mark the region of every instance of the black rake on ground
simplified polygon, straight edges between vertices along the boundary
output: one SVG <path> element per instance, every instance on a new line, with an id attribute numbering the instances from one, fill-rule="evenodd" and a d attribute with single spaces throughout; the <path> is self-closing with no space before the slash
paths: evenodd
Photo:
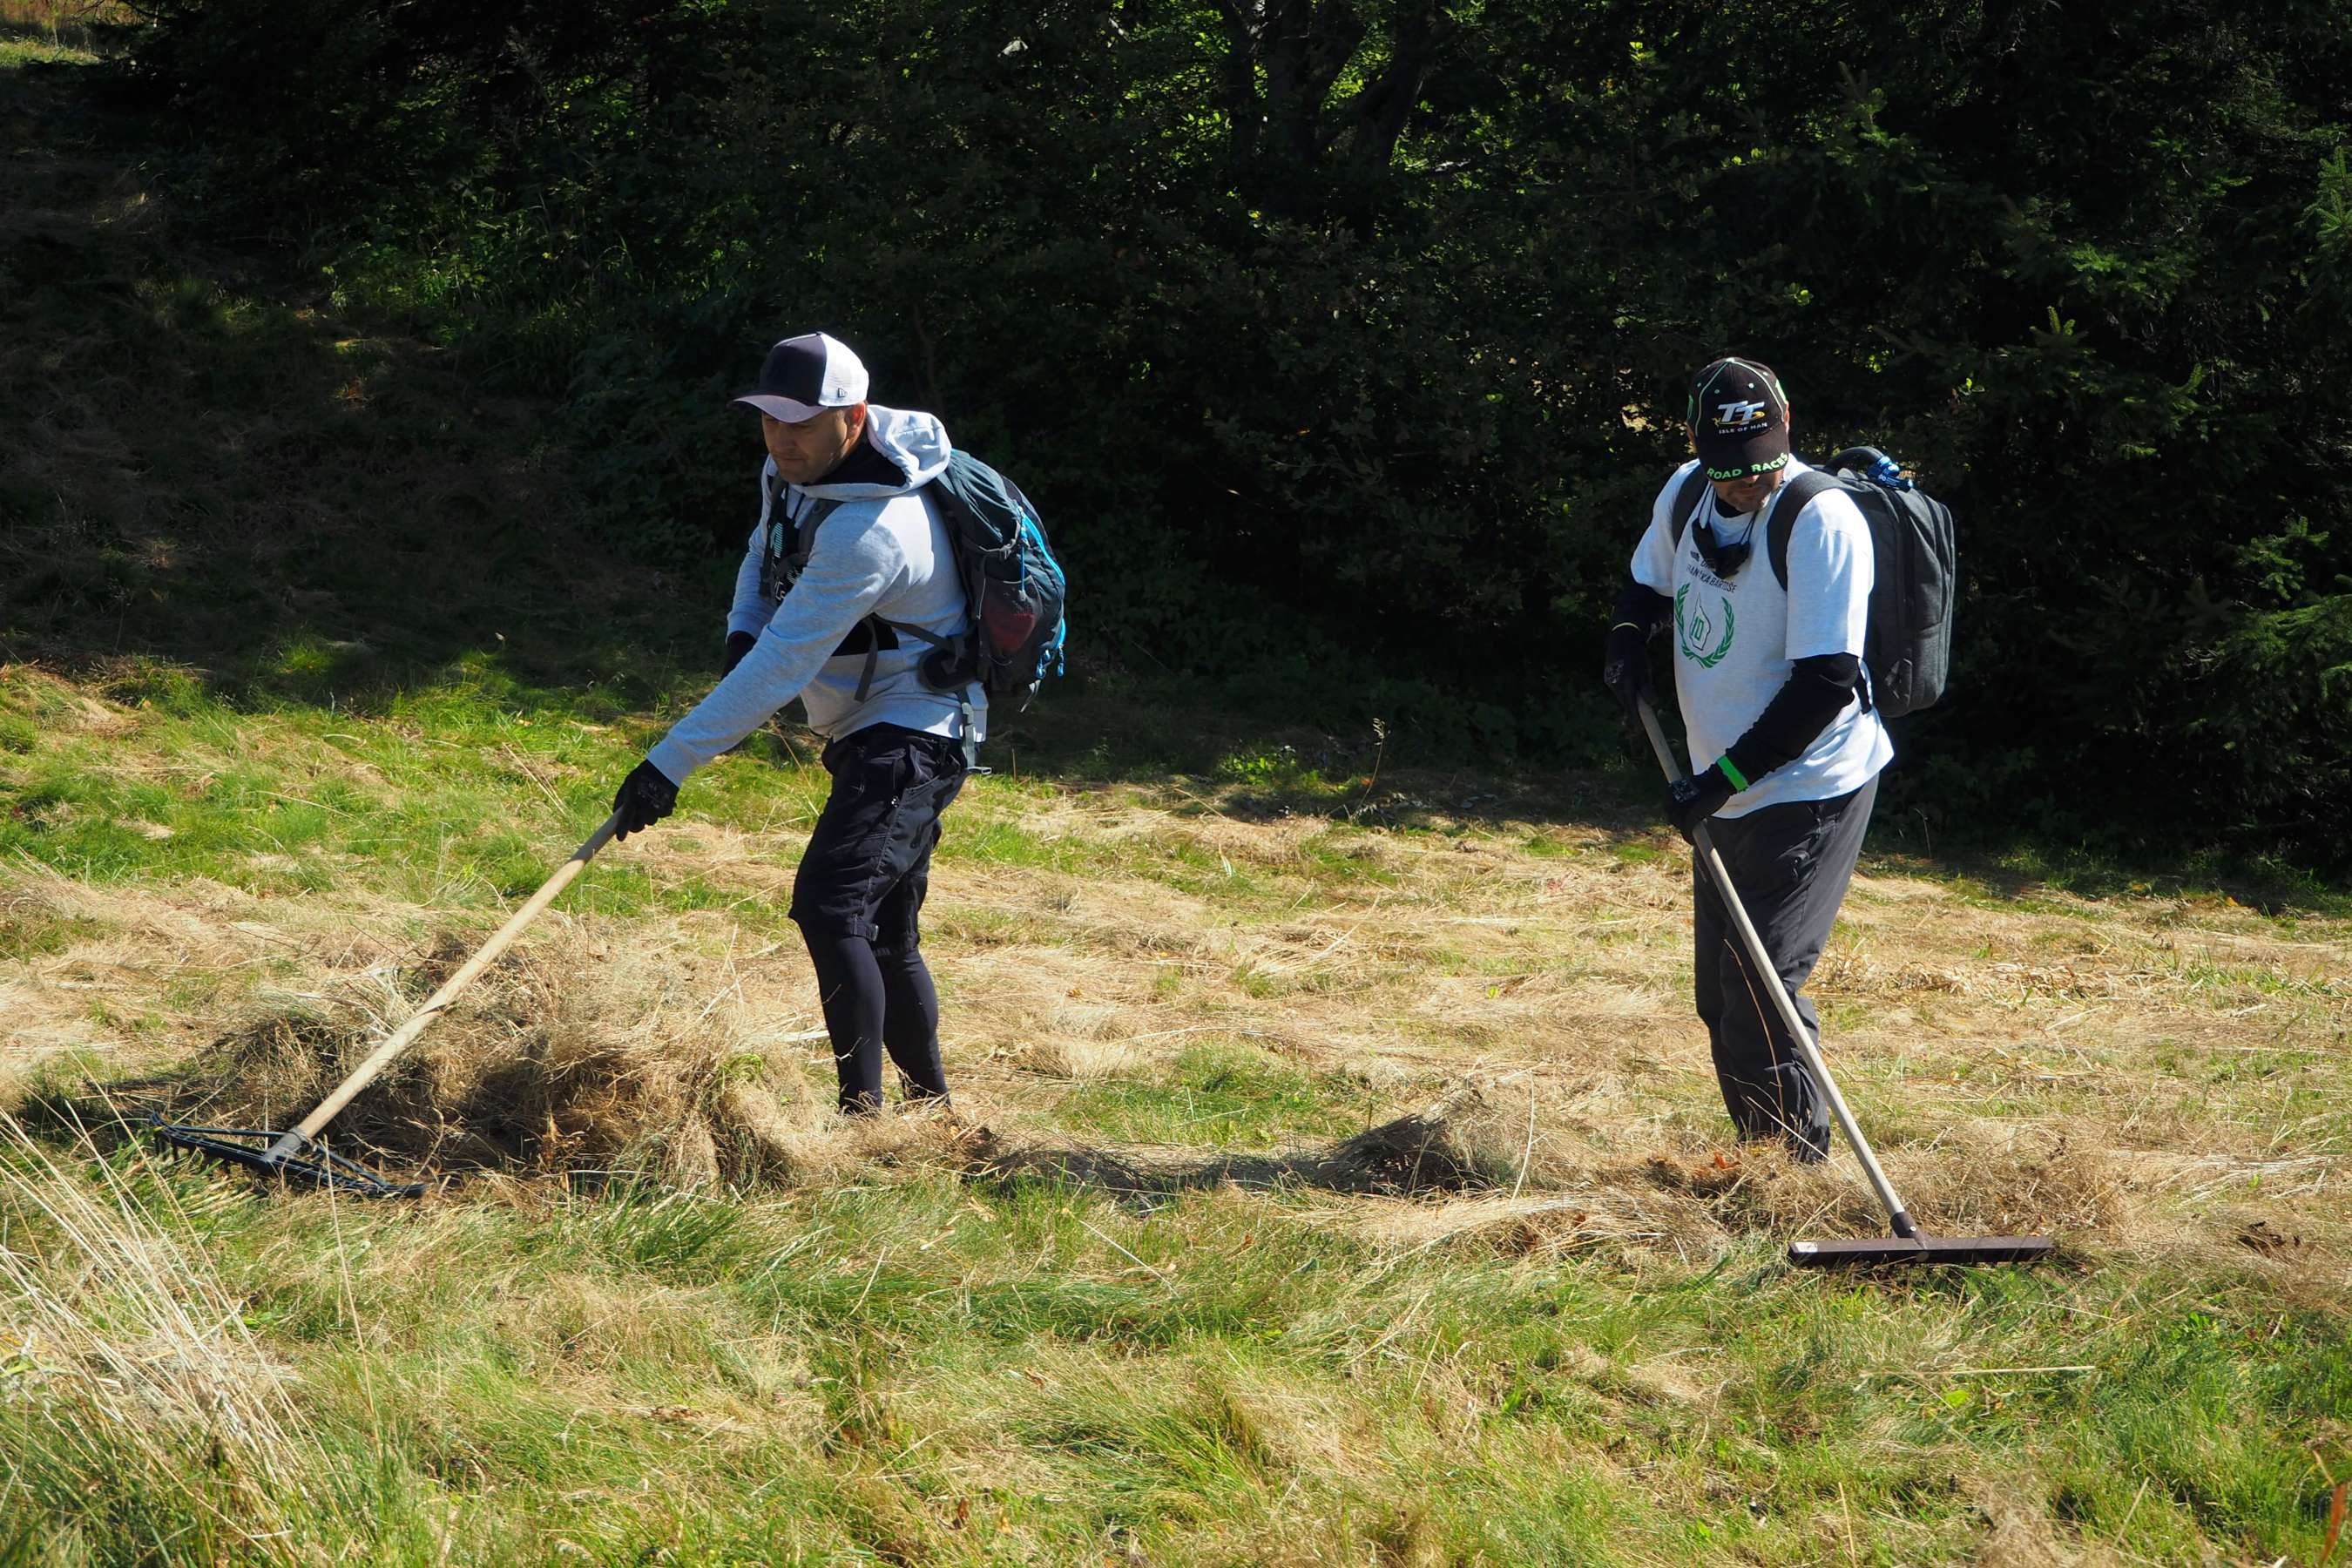
<path id="1" fill-rule="evenodd" d="M 328 1148 L 318 1137 L 328 1122 L 415 1040 L 478 975 L 489 966 L 615 834 L 621 819 L 616 810 L 400 1029 L 384 1041 L 294 1128 L 285 1131 L 193 1126 L 165 1121 L 159 1113 L 151 1119 L 148 1132 L 163 1151 L 187 1152 L 250 1170 L 262 1179 L 369 1197 L 421 1197 L 431 1183 L 391 1183 Z"/>
<path id="2" fill-rule="evenodd" d="M 187 1152 L 250 1170 L 264 1180 L 286 1182 L 365 1197 L 415 1197 L 423 1195 L 429 1183 L 390 1183 L 372 1171 L 296 1131 L 196 1126 L 169 1123 L 159 1114 L 151 1117 L 148 1131 L 159 1148 L 168 1152 Z"/>

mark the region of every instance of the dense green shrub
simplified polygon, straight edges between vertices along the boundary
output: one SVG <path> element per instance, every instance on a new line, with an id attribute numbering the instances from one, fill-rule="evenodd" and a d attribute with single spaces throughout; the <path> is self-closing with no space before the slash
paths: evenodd
<path id="1" fill-rule="evenodd" d="M 1254 6 L 1108 0 L 857 1 L 829 8 L 682 0 L 492 8 L 362 0 L 163 0 L 133 77 L 219 146 L 224 209 L 285 214 L 352 298 L 415 310 L 490 376 L 569 392 L 599 522 L 630 549 L 734 547 L 751 516 L 751 444 L 722 398 L 775 334 L 824 324 L 866 351 L 883 399 L 934 407 L 1040 497 L 1078 573 L 1083 636 L 1132 667 L 1298 682 L 1300 706 L 1338 725 L 1423 690 L 1433 742 L 1560 751 L 1607 734 L 1591 681 L 1599 618 L 1654 488 L 1678 456 L 1681 377 L 1726 347 L 1771 359 L 1789 381 L 1808 449 L 1871 438 L 1915 462 L 1963 522 L 1966 617 L 1954 695 L 1903 729 L 1906 807 L 2065 832 L 2100 822 L 2340 858 L 2318 807 L 2352 786 L 2352 380 L 2337 368 L 2352 330 L 2352 20 L 2304 0 L 2260 7 L 2140 0 L 2084 14 L 2022 0 L 1865 9 L 1781 0 L 1478 6 L 1274 0 Z"/>

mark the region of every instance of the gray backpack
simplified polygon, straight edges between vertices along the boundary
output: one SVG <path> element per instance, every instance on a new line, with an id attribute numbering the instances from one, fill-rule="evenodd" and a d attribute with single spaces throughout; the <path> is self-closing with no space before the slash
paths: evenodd
<path id="1" fill-rule="evenodd" d="M 1954 521 L 1948 508 L 1915 487 L 1891 458 L 1874 447 L 1853 447 L 1783 485 L 1765 522 L 1767 554 L 1777 579 L 1786 590 L 1788 538 L 1794 518 L 1816 497 L 1832 489 L 1844 490 L 1870 526 L 1875 565 L 1862 660 L 1869 675 L 1867 700 L 1885 717 L 1897 717 L 1933 705 L 1944 692 L 1948 672 L 1957 576 Z M 1675 502 L 1673 535 L 1676 546 L 1709 481 L 1699 468 L 1685 482 Z"/>

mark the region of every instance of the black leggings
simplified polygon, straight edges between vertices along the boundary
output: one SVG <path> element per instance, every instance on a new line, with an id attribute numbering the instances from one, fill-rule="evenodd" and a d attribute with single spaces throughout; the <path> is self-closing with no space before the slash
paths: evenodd
<path id="1" fill-rule="evenodd" d="M 903 1093 L 908 1100 L 945 1100 L 947 1093 L 938 1041 L 939 1005 L 933 983 L 919 947 L 880 952 L 865 937 L 803 931 L 816 974 L 826 1026 L 835 1048 L 841 1108 L 845 1112 L 871 1114 L 882 1107 L 882 1069 L 885 1049 L 901 1075 Z"/>
<path id="2" fill-rule="evenodd" d="M 938 1044 L 939 1006 L 933 982 L 920 953 L 919 918 L 941 814 L 961 788 L 966 770 L 960 742 L 884 723 L 830 743 L 824 758 L 834 785 L 795 874 L 792 917 L 801 928 L 815 970 L 825 1022 L 835 1051 L 842 1110 L 870 1114 L 882 1105 L 882 1062 L 885 1050 L 901 1074 L 909 1100 L 944 1099 L 947 1093 Z"/>

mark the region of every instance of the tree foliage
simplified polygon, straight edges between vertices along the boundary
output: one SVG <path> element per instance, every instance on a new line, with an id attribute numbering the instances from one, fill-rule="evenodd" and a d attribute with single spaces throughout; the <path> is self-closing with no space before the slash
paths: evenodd
<path id="1" fill-rule="evenodd" d="M 1282 685 L 1331 725 L 1401 717 L 1435 743 L 1560 750 L 1605 733 L 1590 686 L 1601 618 L 1651 497 L 1683 449 L 1679 386 L 1696 363 L 1735 349 L 1781 369 L 1807 450 L 1870 439 L 1911 461 L 1962 521 L 1965 616 L 1953 695 L 1898 734 L 1910 805 L 1971 820 L 2122 824 L 2340 858 L 2321 805 L 2352 784 L 2352 379 L 2339 366 L 2352 334 L 2352 18 L 2320 4 L 2131 0 L 2089 11 L 2029 0 L 1947 0 L 1899 7 L 1721 0 L 987 0 L 954 6 L 905 0 L 618 0 L 486 8 L 442 0 L 159 0 L 129 79 L 214 149 L 206 194 L 226 224 L 308 246 L 349 293 L 416 309 L 493 374 L 569 391 L 604 524 L 635 542 L 739 539 L 751 504 L 741 429 L 719 396 L 780 333 L 822 324 L 860 344 L 887 400 L 933 407 L 1039 497 L 1076 561 L 1087 630 L 1118 660 Z"/>

